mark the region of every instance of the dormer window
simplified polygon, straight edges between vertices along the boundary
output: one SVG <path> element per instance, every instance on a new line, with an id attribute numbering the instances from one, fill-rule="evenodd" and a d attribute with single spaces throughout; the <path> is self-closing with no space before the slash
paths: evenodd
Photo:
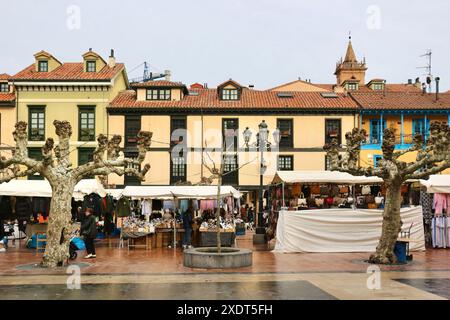
<path id="1" fill-rule="evenodd" d="M 147 89 L 147 97 L 146 95 L 147 100 L 171 100 L 171 90 L 169 89 Z"/>
<path id="2" fill-rule="evenodd" d="M 86 64 L 86 71 L 89 72 L 96 72 L 96 61 L 87 61 Z"/>
<path id="3" fill-rule="evenodd" d="M 383 90 L 383 84 L 381 83 L 375 83 L 372 85 L 372 89 L 375 90 Z"/>
<path id="4" fill-rule="evenodd" d="M 0 83 L 0 92 L 4 93 L 8 93 L 9 91 L 9 87 L 8 83 Z"/>
<path id="5" fill-rule="evenodd" d="M 46 60 L 42 60 L 38 61 L 38 72 L 48 72 L 48 61 Z"/>
<path id="6" fill-rule="evenodd" d="M 222 92 L 222 100 L 238 100 L 238 90 L 236 89 L 223 89 Z"/>
<path id="7" fill-rule="evenodd" d="M 356 83 L 347 83 L 346 86 L 347 90 L 358 90 L 358 84 Z"/>

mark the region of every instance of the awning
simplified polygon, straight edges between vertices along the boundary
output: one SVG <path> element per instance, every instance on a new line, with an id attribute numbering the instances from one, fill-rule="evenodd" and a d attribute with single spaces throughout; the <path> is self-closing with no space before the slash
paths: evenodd
<path id="1" fill-rule="evenodd" d="M 427 188 L 427 192 L 430 193 L 450 193 L 450 175 L 446 174 L 442 174 L 438 175 L 430 175 L 429 179 L 427 180 L 420 180 L 420 183 Z"/>
<path id="2" fill-rule="evenodd" d="M 119 199 L 123 196 L 122 195 L 124 189 L 105 189 L 106 193 L 111 195 L 114 199 Z"/>
<path id="3" fill-rule="evenodd" d="M 0 196 L 17 196 L 40 197 L 52 197 L 52 190 L 48 180 L 11 180 L 11 181 L 0 184 Z M 78 200 L 82 200 L 85 194 L 96 193 L 102 197 L 106 196 L 106 192 L 101 183 L 94 179 L 86 179 L 80 181 L 75 187 L 73 197 Z"/>
<path id="4" fill-rule="evenodd" d="M 136 198 L 149 198 L 160 199 L 176 197 L 182 199 L 211 199 L 217 197 L 217 186 L 126 186 L 122 194 L 124 196 Z M 232 186 L 221 186 L 220 196 L 223 197 L 232 195 L 235 198 L 239 198 L 243 195 Z"/>
<path id="5" fill-rule="evenodd" d="M 277 171 L 271 184 L 286 183 L 308 183 L 341 184 L 368 184 L 383 183 L 383 179 L 376 177 L 354 176 L 348 173 L 341 172 L 337 171 Z"/>

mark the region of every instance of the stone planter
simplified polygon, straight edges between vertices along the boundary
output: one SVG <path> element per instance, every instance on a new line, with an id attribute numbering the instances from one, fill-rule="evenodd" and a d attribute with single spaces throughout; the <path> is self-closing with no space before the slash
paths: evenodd
<path id="1" fill-rule="evenodd" d="M 252 251 L 248 249 L 232 248 L 221 248 L 221 253 L 219 254 L 216 247 L 206 247 L 202 248 L 198 248 L 188 249 L 184 251 L 184 265 L 185 267 L 209 269 L 218 268 L 237 268 L 251 266 L 252 264 Z"/>

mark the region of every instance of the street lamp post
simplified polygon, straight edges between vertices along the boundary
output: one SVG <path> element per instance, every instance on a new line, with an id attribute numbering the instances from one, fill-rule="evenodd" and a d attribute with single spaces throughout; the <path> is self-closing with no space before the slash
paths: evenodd
<path id="1" fill-rule="evenodd" d="M 264 119 L 259 125 L 259 138 L 260 160 L 260 184 L 259 188 L 260 194 L 259 199 L 259 203 L 258 222 L 256 230 L 256 234 L 265 234 L 265 229 L 263 221 L 263 201 L 264 193 L 263 182 L 263 178 L 265 171 L 264 150 L 267 146 L 268 133 L 269 133 L 267 124 L 266 124 Z"/>

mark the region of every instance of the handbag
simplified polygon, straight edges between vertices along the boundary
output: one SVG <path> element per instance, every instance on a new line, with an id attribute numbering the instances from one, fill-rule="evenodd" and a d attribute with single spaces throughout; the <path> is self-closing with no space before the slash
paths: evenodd
<path id="1" fill-rule="evenodd" d="M 327 205 L 329 205 L 329 206 L 333 205 L 334 201 L 334 198 L 332 197 L 327 197 L 326 200 Z"/>
<path id="2" fill-rule="evenodd" d="M 345 199 L 337 196 L 335 198 L 334 196 L 333 203 L 336 206 L 338 206 L 344 203 Z"/>
<path id="3" fill-rule="evenodd" d="M 323 186 L 321 187 L 320 188 L 320 193 L 321 195 L 325 195 L 328 196 L 330 192 L 330 188 L 327 186 Z"/>
<path id="4" fill-rule="evenodd" d="M 314 186 L 311 186 L 311 194 L 320 194 L 320 186 L 316 185 L 312 185 Z"/>
<path id="5" fill-rule="evenodd" d="M 343 194 L 349 193 L 349 187 L 347 186 L 342 186 L 344 187 L 340 187 L 339 191 L 342 195 Z"/>
<path id="6" fill-rule="evenodd" d="M 354 202 L 354 198 L 352 197 L 348 197 L 346 200 L 347 203 L 349 204 L 353 204 Z"/>
<path id="7" fill-rule="evenodd" d="M 333 197 L 334 197 L 340 194 L 340 189 L 337 185 L 333 185 L 331 188 L 330 196 Z"/>
<path id="8" fill-rule="evenodd" d="M 374 204 L 375 202 L 375 197 L 373 195 L 369 194 L 370 195 L 366 195 L 365 198 L 365 203 L 370 204 Z"/>
<path id="9" fill-rule="evenodd" d="M 307 206 L 307 201 L 305 197 L 304 198 L 304 194 L 302 191 L 300 194 L 300 198 L 298 198 L 298 206 Z"/>
<path id="10" fill-rule="evenodd" d="M 375 200 L 374 198 L 376 204 L 379 205 L 380 205 L 384 202 L 384 198 L 381 194 L 381 192 L 379 192 L 377 196 L 376 198 L 375 196 Z"/>
<path id="11" fill-rule="evenodd" d="M 316 205 L 319 207 L 323 206 L 324 202 L 324 199 L 322 198 L 316 198 L 315 201 Z"/>
<path id="12" fill-rule="evenodd" d="M 365 203 L 365 196 L 358 196 L 357 199 L 357 205 L 364 205 Z"/>
<path id="13" fill-rule="evenodd" d="M 368 205 L 368 209 L 377 209 L 378 208 L 377 204 L 373 203 L 369 203 Z"/>
<path id="14" fill-rule="evenodd" d="M 371 193 L 371 189 L 370 186 L 366 185 L 362 187 L 361 192 L 362 195 L 369 195 Z"/>

